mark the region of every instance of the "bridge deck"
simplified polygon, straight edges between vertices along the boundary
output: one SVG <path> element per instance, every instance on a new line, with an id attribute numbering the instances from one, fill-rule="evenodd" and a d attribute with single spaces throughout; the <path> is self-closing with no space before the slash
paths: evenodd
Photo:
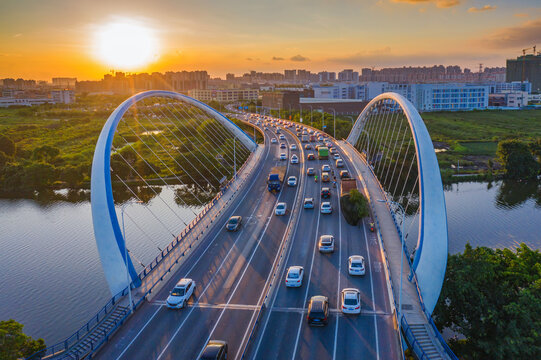
<path id="1" fill-rule="evenodd" d="M 400 279 L 402 278 L 402 312 L 409 326 L 413 329 L 416 336 L 424 339 L 422 344 L 420 340 L 421 347 L 426 354 L 431 354 L 430 359 L 447 358 L 430 326 L 427 318 L 422 309 L 417 293 L 415 284 L 409 281 L 408 276 L 410 272 L 410 267 L 408 261 L 402 249 L 401 241 L 391 214 L 386 203 L 376 201 L 379 199 L 384 199 L 384 195 L 377 179 L 366 163 L 355 149 L 347 141 L 339 141 L 339 144 L 354 165 L 361 177 L 363 184 L 366 188 L 369 197 L 374 207 L 378 220 L 383 243 L 388 257 L 390 259 L 389 264 L 393 293 L 397 305 L 399 300 Z M 403 270 L 401 274 L 400 266 L 400 257 L 403 256 Z"/>

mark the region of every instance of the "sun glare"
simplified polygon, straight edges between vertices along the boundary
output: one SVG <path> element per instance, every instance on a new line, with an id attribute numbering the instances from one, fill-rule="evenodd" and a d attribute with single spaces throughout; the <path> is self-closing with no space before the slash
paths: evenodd
<path id="1" fill-rule="evenodd" d="M 95 54 L 102 62 L 119 70 L 130 70 L 138 68 L 153 62 L 157 58 L 158 44 L 152 30 L 134 22 L 117 22 L 106 25 L 97 31 L 95 39 Z"/>

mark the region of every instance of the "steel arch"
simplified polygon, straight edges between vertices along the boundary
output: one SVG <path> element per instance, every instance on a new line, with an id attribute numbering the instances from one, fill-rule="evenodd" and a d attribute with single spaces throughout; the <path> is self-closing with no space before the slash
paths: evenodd
<path id="1" fill-rule="evenodd" d="M 110 160 L 112 143 L 119 122 L 128 109 L 139 101 L 151 97 L 164 97 L 182 101 L 200 109 L 218 121 L 229 130 L 252 152 L 256 149 L 257 145 L 253 140 L 236 125 L 220 113 L 202 102 L 181 94 L 169 91 L 153 90 L 136 94 L 126 100 L 115 109 L 106 122 L 97 141 L 92 164 L 91 187 L 91 205 L 94 233 L 103 269 L 113 297 L 127 287 L 126 275 L 125 246 L 115 209 L 112 188 L 110 169 Z M 128 255 L 127 264 L 133 286 L 138 287 L 140 284 L 140 280 L 131 260 Z"/>
<path id="2" fill-rule="evenodd" d="M 429 133 L 421 117 L 413 104 L 400 94 L 394 93 L 384 93 L 374 98 L 365 108 L 357 119 L 347 139 L 349 143 L 355 146 L 367 121 L 370 112 L 374 105 L 383 100 L 394 100 L 401 108 L 406 116 L 414 141 L 416 153 L 419 178 L 419 196 L 420 200 L 419 221 L 419 234 L 413 268 L 416 274 L 424 303 L 428 311 L 432 313 L 440 294 L 444 279 L 446 268 L 448 252 L 448 233 L 445 200 L 438 162 Z"/>

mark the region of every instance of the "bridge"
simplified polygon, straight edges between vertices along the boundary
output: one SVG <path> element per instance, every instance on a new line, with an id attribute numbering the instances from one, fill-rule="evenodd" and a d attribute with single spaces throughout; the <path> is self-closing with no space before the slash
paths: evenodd
<path id="1" fill-rule="evenodd" d="M 436 156 L 424 123 L 412 104 L 398 94 L 388 93 L 375 97 L 359 115 L 347 140 L 338 140 L 305 125 L 230 109 L 229 117 L 190 97 L 167 91 L 147 91 L 127 99 L 110 115 L 98 139 L 92 168 L 91 197 L 95 237 L 103 269 L 113 297 L 85 324 L 67 339 L 29 357 L 33 359 L 198 359 L 210 339 L 227 341 L 229 359 L 344 359 L 348 358 L 401 359 L 407 346 L 420 359 L 456 359 L 430 318 L 440 293 L 447 261 L 447 226 L 444 197 Z M 345 168 L 369 201 L 370 215 L 355 226 L 346 223 L 339 199 L 342 179 L 337 175 L 337 189 L 306 174 L 310 167 L 319 175 L 324 164 L 336 175 Z M 307 325 L 308 300 L 317 294 L 329 298 L 328 325 L 318 328 Z M 182 277 L 194 280 L 195 290 L 183 309 L 170 309 L 165 305 L 169 292 Z M 267 192 L 267 176 L 276 165 L 285 167 L 285 176 L 298 178 L 295 186 L 285 185 L 278 193 Z M 361 312 L 357 316 L 342 313 L 341 292 L 346 287 L 360 290 Z M 333 147 L 345 164 L 339 169 L 333 158 L 308 160 L 308 154 L 317 152 L 312 147 L 323 142 Z M 283 284 L 288 267 L 303 266 L 304 276 L 301 288 L 288 288 Z M 348 271 L 348 257 L 357 254 L 365 258 L 366 276 L 351 276 Z M 334 235 L 335 253 L 320 254 L 317 245 L 320 235 Z M 322 187 L 331 187 L 332 214 L 320 213 Z M 324 138 L 306 144 L 295 134 L 297 125 Z M 225 232 L 224 225 L 233 214 L 244 218 L 237 232 Z M 276 216 L 273 212 L 278 202 L 287 203 L 286 216 Z M 315 198 L 315 209 L 303 209 L 304 198 Z M 158 253 L 148 261 L 142 258 L 149 253 Z M 289 160 L 293 154 L 299 158 L 298 164 Z M 231 117 L 238 117 L 243 120 L 234 124 Z M 283 152 L 287 160 L 279 160 Z"/>

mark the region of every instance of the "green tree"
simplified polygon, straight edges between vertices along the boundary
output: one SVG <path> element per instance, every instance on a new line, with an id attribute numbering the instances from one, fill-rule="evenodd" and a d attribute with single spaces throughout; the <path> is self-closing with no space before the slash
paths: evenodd
<path id="1" fill-rule="evenodd" d="M 45 349 L 45 343 L 43 339 L 35 340 L 23 333 L 23 325 L 12 319 L 5 321 L 0 321 L 0 360 L 14 360 L 30 356 L 31 355 L 40 350 Z"/>
<path id="2" fill-rule="evenodd" d="M 519 140 L 513 139 L 511 140 L 504 140 L 499 142 L 498 145 L 497 154 L 508 178 L 516 179 L 530 179 L 535 177 L 539 171 L 539 164 L 535 159 L 528 144 Z"/>
<path id="3" fill-rule="evenodd" d="M 364 195 L 360 193 L 357 189 L 352 189 L 349 193 L 341 196 L 340 201 L 341 207 L 345 218 L 347 223 L 351 225 L 357 225 L 360 220 L 365 217 L 369 215 L 368 201 Z"/>
<path id="4" fill-rule="evenodd" d="M 55 159 L 60 153 L 60 149 L 57 148 L 52 146 L 47 145 L 43 145 L 34 149 L 32 154 L 32 158 L 37 161 L 42 161 L 49 162 L 49 163 Z"/>
<path id="5" fill-rule="evenodd" d="M 16 147 L 14 142 L 10 139 L 4 135 L 0 135 L 0 151 L 4 153 L 5 155 L 9 156 L 13 156 L 15 155 Z"/>
<path id="6" fill-rule="evenodd" d="M 467 243 L 464 253 L 449 256 L 446 274 L 439 301 L 434 312 L 436 322 L 440 328 L 446 327 L 465 336 L 465 340 L 450 339 L 450 345 L 458 356 L 462 359 L 537 359 L 541 353 L 541 282 L 541 254 L 538 250 L 534 251 L 523 244 L 514 252 L 508 249 L 492 249 L 484 247 L 473 248 Z"/>

